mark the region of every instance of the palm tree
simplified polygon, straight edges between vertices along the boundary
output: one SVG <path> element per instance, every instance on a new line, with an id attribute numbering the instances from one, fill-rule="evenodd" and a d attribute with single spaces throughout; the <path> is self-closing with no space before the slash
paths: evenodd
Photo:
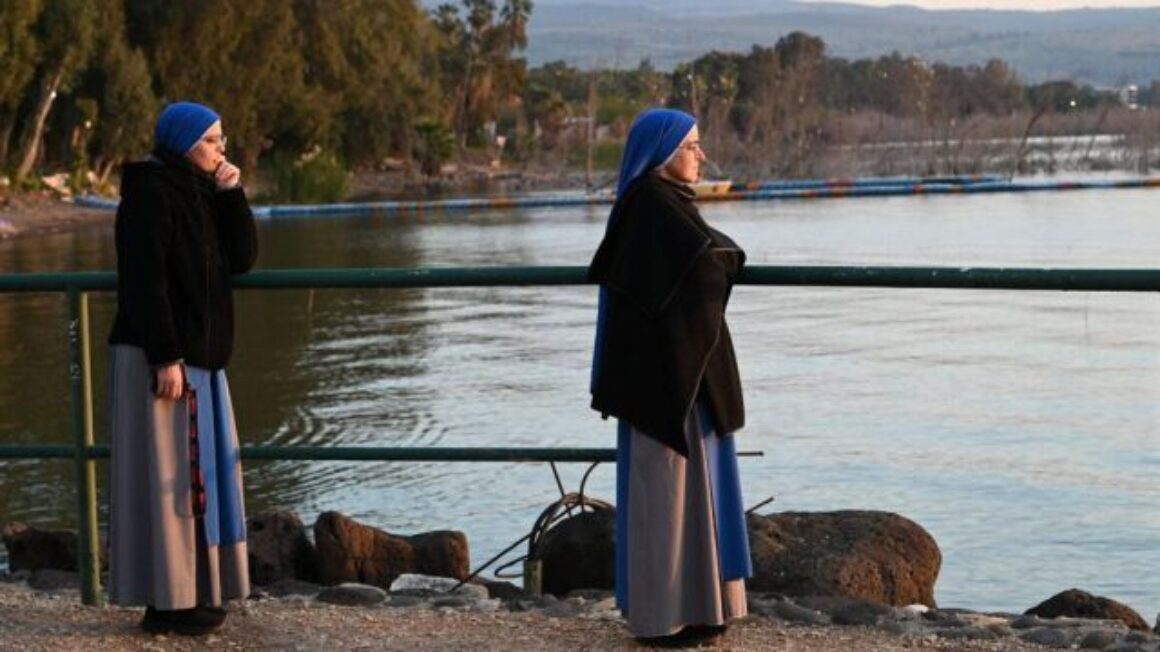
<path id="1" fill-rule="evenodd" d="M 508 38 L 507 44 L 509 53 L 517 50 L 521 51 L 527 48 L 527 26 L 533 7 L 533 0 L 506 0 L 501 11 L 502 26 Z"/>

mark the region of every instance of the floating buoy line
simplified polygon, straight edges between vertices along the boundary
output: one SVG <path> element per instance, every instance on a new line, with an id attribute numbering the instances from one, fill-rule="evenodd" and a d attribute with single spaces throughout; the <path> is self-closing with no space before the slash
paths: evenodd
<path id="1" fill-rule="evenodd" d="M 962 176 L 784 180 L 743 183 L 735 183 L 725 180 L 701 182 L 694 187 L 700 201 L 747 201 L 990 193 L 1063 191 L 1093 189 L 1160 188 L 1160 177 L 1143 177 L 1116 179 L 1037 181 L 1017 181 L 994 175 L 966 175 Z M 592 205 L 610 205 L 614 200 L 613 194 L 576 192 L 502 197 L 462 198 L 428 200 L 352 202 L 312 205 L 270 205 L 253 207 L 254 215 L 259 218 L 334 215 L 351 216 L 494 210 L 523 208 Z M 95 195 L 83 195 L 74 200 L 77 205 L 113 210 L 117 207 L 117 200 Z"/>

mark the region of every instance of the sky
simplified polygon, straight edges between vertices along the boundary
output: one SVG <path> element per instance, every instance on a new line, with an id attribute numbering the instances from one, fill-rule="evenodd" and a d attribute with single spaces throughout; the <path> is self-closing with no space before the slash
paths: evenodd
<path id="1" fill-rule="evenodd" d="M 1005 9 L 1047 11 L 1060 9 L 1130 7 L 1160 7 L 1160 0 L 840 0 L 849 3 L 881 6 L 902 4 L 922 7 L 928 9 Z M 827 0 L 803 0 L 807 2 L 819 2 Z"/>

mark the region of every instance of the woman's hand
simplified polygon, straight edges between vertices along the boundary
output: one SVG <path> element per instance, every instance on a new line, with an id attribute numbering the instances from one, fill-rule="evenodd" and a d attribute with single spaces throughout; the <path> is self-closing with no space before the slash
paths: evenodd
<path id="1" fill-rule="evenodd" d="M 240 183 L 241 174 L 239 168 L 226 160 L 223 160 L 214 173 L 214 180 L 218 189 L 223 190 L 237 187 Z"/>
<path id="2" fill-rule="evenodd" d="M 177 400 L 181 398 L 184 392 L 185 378 L 182 364 L 178 362 L 156 369 L 154 393 L 157 398 L 173 400 Z"/>

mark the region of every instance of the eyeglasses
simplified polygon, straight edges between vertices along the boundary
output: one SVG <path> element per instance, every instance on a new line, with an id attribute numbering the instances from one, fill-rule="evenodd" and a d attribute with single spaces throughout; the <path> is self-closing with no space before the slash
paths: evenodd
<path id="1" fill-rule="evenodd" d="M 705 152 L 701 147 L 700 141 L 691 141 L 681 145 L 678 149 L 685 151 L 699 151 L 703 153 Z"/>
<path id="2" fill-rule="evenodd" d="M 200 141 L 212 147 L 220 147 L 223 149 L 227 147 L 228 137 L 224 135 L 210 135 L 202 138 Z"/>

